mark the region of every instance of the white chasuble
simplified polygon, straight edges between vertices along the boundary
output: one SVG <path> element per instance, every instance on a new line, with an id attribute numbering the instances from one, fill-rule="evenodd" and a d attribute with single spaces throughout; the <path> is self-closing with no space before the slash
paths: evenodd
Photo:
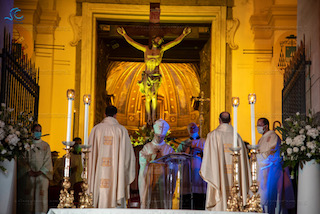
<path id="1" fill-rule="evenodd" d="M 205 142 L 203 159 L 200 171 L 200 175 L 207 183 L 206 210 L 215 211 L 226 211 L 227 207 L 227 201 L 230 194 L 233 183 L 232 178 L 232 151 L 228 148 L 233 147 L 233 127 L 228 124 L 224 123 L 220 125 L 213 131 L 208 134 Z M 243 198 L 243 203 L 245 206 L 248 191 L 249 189 L 249 183 L 251 183 L 250 169 L 246 147 L 239 135 L 238 136 L 237 144 L 241 147 L 240 153 L 239 170 L 240 176 L 239 174 L 240 193 Z"/>
<path id="2" fill-rule="evenodd" d="M 148 164 L 152 161 L 158 158 L 175 152 L 172 147 L 165 143 L 164 141 L 159 144 L 156 143 L 154 139 L 153 138 L 152 142 L 145 144 L 142 150 L 140 151 L 139 156 L 139 161 L 140 167 L 138 180 L 139 188 L 140 200 L 141 204 L 141 208 L 146 208 L 146 197 L 147 191 L 146 176 L 148 169 Z"/>
<path id="3" fill-rule="evenodd" d="M 114 208 L 122 204 L 122 201 L 130 198 L 130 184 L 135 180 L 135 154 L 127 131 L 114 117 L 106 117 L 102 122 L 93 128 L 89 137 L 89 145 L 92 145 L 90 154 L 89 152 L 88 169 L 88 177 L 89 191 L 93 193 L 93 206 L 97 208 Z"/>
<path id="4" fill-rule="evenodd" d="M 20 162 L 19 167 L 18 179 L 19 201 L 18 212 L 27 213 L 46 213 L 48 210 L 48 194 L 49 180 L 51 180 L 53 176 L 53 170 L 51 156 L 51 152 L 50 147 L 48 143 L 41 140 L 34 140 L 34 148 L 27 152 L 25 159 L 18 161 Z M 40 172 L 41 170 L 42 174 L 36 177 L 32 177 L 27 173 L 31 170 L 35 172 Z"/>

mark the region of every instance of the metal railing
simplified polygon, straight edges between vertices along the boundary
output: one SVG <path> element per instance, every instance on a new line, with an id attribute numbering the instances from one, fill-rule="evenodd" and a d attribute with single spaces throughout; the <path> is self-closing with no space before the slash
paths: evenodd
<path id="1" fill-rule="evenodd" d="M 39 94 L 39 69 L 35 69 L 35 64 L 31 62 L 27 55 L 23 54 L 22 45 L 11 41 L 10 34 L 5 31 L 4 32 L 4 39 L 2 53 L 0 54 L 1 60 L 1 81 L 0 102 L 5 104 L 7 108 L 12 108 L 11 119 L 17 121 L 20 114 L 23 112 L 33 116 L 35 122 L 38 118 Z"/>

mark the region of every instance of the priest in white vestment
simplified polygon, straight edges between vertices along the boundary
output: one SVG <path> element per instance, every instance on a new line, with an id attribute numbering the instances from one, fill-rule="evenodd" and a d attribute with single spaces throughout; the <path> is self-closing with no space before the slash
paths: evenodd
<path id="1" fill-rule="evenodd" d="M 205 138 L 200 138 L 198 133 L 199 129 L 196 123 L 192 122 L 193 123 L 188 124 L 188 131 L 190 138 L 182 142 L 177 148 L 177 152 L 182 152 L 193 155 L 193 158 L 191 164 L 191 176 L 192 186 L 190 189 L 189 176 L 189 171 L 184 169 L 185 173 L 184 172 L 185 179 L 189 182 L 183 184 L 184 189 L 183 193 L 182 204 L 182 209 L 194 209 L 201 210 L 205 209 L 206 187 L 206 183 L 201 177 L 199 173 L 202 161 L 204 145 L 205 145 Z M 193 197 L 193 207 L 191 207 L 191 192 Z M 192 192 L 186 191 L 191 189 Z"/>
<path id="2" fill-rule="evenodd" d="M 139 185 L 139 189 L 141 208 L 146 208 L 146 194 L 147 192 L 146 175 L 148 168 L 148 164 L 152 161 L 157 159 L 168 154 L 174 153 L 175 152 L 171 146 L 170 146 L 164 141 L 166 134 L 170 127 L 168 123 L 165 121 L 161 119 L 160 119 L 155 122 L 153 126 L 154 130 L 154 137 L 152 141 L 144 145 L 143 149 L 140 151 L 139 156 L 139 161 L 140 167 L 138 181 Z"/>
<path id="3" fill-rule="evenodd" d="M 291 182 L 288 168 L 282 169 L 282 159 L 280 155 L 280 150 L 281 140 L 277 134 L 273 130 L 269 130 L 269 123 L 268 119 L 264 118 L 260 118 L 257 122 L 257 132 L 263 135 L 258 142 L 259 148 L 259 152 L 257 155 L 258 171 L 259 191 L 261 198 L 261 204 L 264 211 L 270 214 L 288 213 L 287 212 L 288 209 L 294 208 L 295 205 L 294 200 L 294 194 L 293 187 Z"/>
<path id="4" fill-rule="evenodd" d="M 130 184 L 135 180 L 135 155 L 128 132 L 124 126 L 120 125 L 116 118 L 117 108 L 113 106 L 107 106 L 105 113 L 106 116 L 103 121 L 94 127 L 91 131 L 89 138 L 89 145 L 92 145 L 90 154 L 89 152 L 88 167 L 88 177 L 89 191 L 93 193 L 93 206 L 96 208 L 111 208 L 120 207 L 124 208 L 126 205 L 126 201 L 130 196 Z"/>
<path id="5" fill-rule="evenodd" d="M 208 134 L 205 144 L 202 165 L 200 170 L 200 174 L 207 183 L 206 210 L 215 211 L 226 211 L 228 198 L 231 193 L 231 189 L 233 184 L 232 175 L 233 171 L 232 162 L 232 152 L 229 148 L 233 147 L 233 127 L 229 124 L 231 119 L 229 112 L 223 112 L 220 114 L 219 121 L 220 125 L 214 130 Z M 243 203 L 245 206 L 248 190 L 249 192 L 249 180 L 251 179 L 250 170 L 247 152 L 245 145 L 240 136 L 238 134 L 237 143 L 240 148 L 241 146 L 239 164 L 240 194 L 243 198 Z"/>
<path id="6" fill-rule="evenodd" d="M 48 194 L 49 180 L 51 180 L 53 176 L 53 169 L 52 165 L 51 152 L 49 144 L 41 139 L 42 131 L 41 133 L 42 128 L 40 124 L 36 124 L 32 127 L 33 137 L 34 139 L 30 150 L 23 159 L 19 159 L 18 172 L 18 213 L 24 213 L 29 214 L 34 213 L 38 214 L 47 213 L 48 209 Z"/>

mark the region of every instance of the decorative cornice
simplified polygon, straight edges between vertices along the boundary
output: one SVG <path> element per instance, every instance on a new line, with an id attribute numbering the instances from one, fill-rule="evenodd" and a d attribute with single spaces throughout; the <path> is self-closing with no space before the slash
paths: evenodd
<path id="1" fill-rule="evenodd" d="M 39 23 L 41 11 L 41 8 L 39 4 L 39 1 L 37 0 L 22 1 L 16 0 L 18 1 L 14 1 L 14 7 L 17 7 L 21 9 L 21 15 L 22 13 L 24 17 L 23 24 L 31 24 L 35 26 L 36 25 Z"/>
<path id="2" fill-rule="evenodd" d="M 76 46 L 81 39 L 82 31 L 82 16 L 77 16 L 73 14 L 69 16 L 69 22 L 72 28 L 73 32 L 73 39 L 70 43 L 71 46 Z"/>
<path id="3" fill-rule="evenodd" d="M 271 38 L 275 30 L 296 30 L 297 10 L 297 6 L 295 5 L 275 5 L 271 7 L 270 7 L 268 11 L 266 13 L 260 14 L 256 14 L 251 16 L 250 21 L 251 27 L 254 33 L 254 38 L 257 39 L 267 39 Z"/>
<path id="4" fill-rule="evenodd" d="M 58 26 L 60 19 L 58 12 L 55 10 L 49 10 L 45 9 L 47 10 L 43 10 L 40 17 L 40 21 L 36 28 L 37 29 L 37 33 L 44 34 L 52 34 Z"/>
<path id="5" fill-rule="evenodd" d="M 238 28 L 240 23 L 239 19 L 235 19 L 237 18 L 233 19 L 227 19 L 227 23 L 226 42 L 232 50 L 236 50 L 238 47 L 238 45 L 234 43 L 234 40 L 235 34 Z"/>

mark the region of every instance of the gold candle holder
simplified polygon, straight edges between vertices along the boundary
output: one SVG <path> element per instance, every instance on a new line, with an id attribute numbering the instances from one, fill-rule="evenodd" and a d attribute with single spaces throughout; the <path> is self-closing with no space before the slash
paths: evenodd
<path id="1" fill-rule="evenodd" d="M 235 212 L 239 212 L 243 211 L 243 201 L 242 196 L 239 195 L 240 188 L 239 185 L 239 159 L 241 147 L 233 147 L 229 149 L 233 152 L 232 156 L 233 172 L 233 185 L 231 190 L 231 194 L 228 199 L 227 204 L 227 211 Z"/>
<path id="2" fill-rule="evenodd" d="M 248 145 L 248 148 L 251 149 L 251 168 L 252 184 L 250 188 L 250 189 L 253 194 L 250 198 L 250 196 L 248 193 L 247 202 L 244 211 L 247 212 L 254 212 L 261 213 L 264 211 L 263 210 L 260 204 L 261 201 L 260 194 L 258 194 L 259 186 L 257 180 L 257 158 L 256 156 L 258 152 L 257 150 L 258 150 L 259 145 Z"/>
<path id="3" fill-rule="evenodd" d="M 67 147 L 63 149 L 67 150 L 66 151 L 65 159 L 64 176 L 64 180 L 62 186 L 63 186 L 63 190 L 60 191 L 59 203 L 57 208 L 75 208 L 75 206 L 73 202 L 74 200 L 74 192 L 72 189 L 69 194 L 69 189 L 71 186 L 71 184 L 69 180 L 70 178 L 69 174 L 70 172 L 70 154 L 71 146 L 75 145 L 74 144 L 74 141 L 63 141 L 63 144 Z"/>
<path id="4" fill-rule="evenodd" d="M 81 145 L 82 151 L 83 154 L 84 152 L 84 160 L 83 177 L 82 191 L 83 192 L 79 193 L 80 198 L 79 201 L 79 208 L 93 208 L 93 194 L 88 192 L 89 185 L 88 184 L 88 174 L 87 176 L 88 171 L 88 167 L 87 165 L 88 161 L 89 147 L 90 149 L 91 145 Z"/>

